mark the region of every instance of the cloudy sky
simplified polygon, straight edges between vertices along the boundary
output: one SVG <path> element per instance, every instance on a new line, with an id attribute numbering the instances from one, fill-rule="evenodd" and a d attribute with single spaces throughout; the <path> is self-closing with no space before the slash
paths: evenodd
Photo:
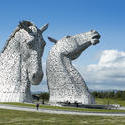
<path id="1" fill-rule="evenodd" d="M 19 21 L 24 20 L 29 20 L 35 23 L 39 28 L 44 24 L 49 22 L 49 27 L 47 31 L 43 35 L 45 40 L 47 44 L 46 45 L 44 54 L 43 59 L 43 68 L 45 73 L 46 65 L 46 59 L 49 51 L 53 45 L 53 43 L 51 43 L 47 40 L 47 36 L 51 36 L 55 38 L 55 39 L 59 39 L 67 35 L 74 35 L 78 33 L 85 32 L 90 31 L 88 30 L 94 29 L 98 31 L 101 35 L 100 43 L 98 45 L 89 47 L 87 50 L 82 53 L 80 57 L 73 62 L 73 64 L 78 70 L 82 75 L 90 89 L 96 89 L 100 90 L 105 89 L 105 90 L 110 89 L 120 89 L 125 90 L 125 31 L 125 0 L 21 0 L 19 1 L 15 0 L 9 1 L 11 0 L 1 0 L 0 3 L 0 45 L 0 51 L 5 44 L 5 42 L 8 37 L 18 24 Z M 46 76 L 45 74 L 42 83 L 38 86 L 33 86 L 32 89 L 34 91 L 47 91 L 46 80 Z"/>
<path id="2" fill-rule="evenodd" d="M 124 51 L 112 50 L 105 50 L 100 53 L 99 61 L 95 64 L 90 64 L 82 67 L 78 67 L 81 72 L 83 76 L 85 76 L 87 83 L 88 81 L 89 87 L 89 88 L 98 89 L 98 90 L 103 89 L 120 89 L 125 90 L 125 53 Z"/>

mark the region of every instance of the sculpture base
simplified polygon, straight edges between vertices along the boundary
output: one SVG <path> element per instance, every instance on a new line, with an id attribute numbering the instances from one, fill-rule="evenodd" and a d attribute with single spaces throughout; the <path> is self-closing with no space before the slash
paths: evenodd
<path id="1" fill-rule="evenodd" d="M 1 96 L 0 101 L 1 102 L 25 102 L 32 103 L 32 96 L 31 98 L 30 93 L 28 97 L 26 97 L 24 93 L 0 93 L 0 98 Z"/>
<path id="2" fill-rule="evenodd" d="M 86 105 L 76 103 L 66 104 L 62 103 L 64 104 L 61 104 L 61 106 L 68 107 L 73 107 L 84 108 L 97 109 L 116 109 L 117 107 L 113 105 L 99 105 L 93 104 L 89 105 L 85 104 Z"/>
<path id="3" fill-rule="evenodd" d="M 54 105 L 57 104 L 61 104 L 61 103 L 65 104 L 66 102 L 66 104 L 70 103 L 75 104 L 76 103 L 85 105 L 86 103 L 88 105 L 95 104 L 95 100 L 93 96 L 90 94 L 87 96 L 83 96 L 79 97 L 81 96 L 76 97 L 72 95 L 73 96 L 63 96 L 63 97 L 58 95 L 54 96 L 53 97 L 50 93 L 50 96 L 49 103 L 53 105 L 54 103 Z"/>

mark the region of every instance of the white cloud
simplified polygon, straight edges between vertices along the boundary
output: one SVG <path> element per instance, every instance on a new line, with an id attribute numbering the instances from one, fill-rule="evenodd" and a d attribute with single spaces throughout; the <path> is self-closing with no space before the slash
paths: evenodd
<path id="1" fill-rule="evenodd" d="M 96 64 L 92 64 L 87 66 L 83 68 L 81 72 L 83 76 L 87 82 L 87 85 L 92 89 L 125 89 L 125 52 L 114 50 L 106 50 L 102 52 L 98 63 Z"/>

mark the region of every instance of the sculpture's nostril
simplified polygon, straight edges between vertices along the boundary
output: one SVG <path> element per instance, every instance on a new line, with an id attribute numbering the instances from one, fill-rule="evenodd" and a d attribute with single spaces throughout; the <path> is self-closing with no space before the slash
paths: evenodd
<path id="1" fill-rule="evenodd" d="M 95 30 L 91 30 L 91 32 L 96 33 L 97 33 Z"/>
<path id="2" fill-rule="evenodd" d="M 35 79 L 36 75 L 34 73 L 32 78 Z"/>
<path id="3" fill-rule="evenodd" d="M 34 73 L 32 76 L 32 80 L 36 81 L 42 79 L 43 77 L 43 73 Z"/>
<path id="4" fill-rule="evenodd" d="M 37 73 L 33 73 L 31 80 L 32 84 L 34 85 L 38 85 L 41 81 L 43 77 L 43 74 L 38 72 Z"/>

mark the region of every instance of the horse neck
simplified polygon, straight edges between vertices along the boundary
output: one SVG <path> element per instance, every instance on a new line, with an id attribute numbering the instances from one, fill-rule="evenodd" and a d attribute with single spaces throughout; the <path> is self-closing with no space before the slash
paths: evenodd
<path id="1" fill-rule="evenodd" d="M 48 81 L 50 77 L 51 78 L 52 76 L 56 78 L 53 79 L 59 79 L 55 81 L 58 81 L 55 83 L 55 87 L 60 84 L 62 83 L 59 81 L 63 81 L 65 84 L 65 80 L 69 82 L 67 83 L 71 83 L 69 84 L 73 83 L 71 77 L 71 75 L 68 70 L 70 69 L 66 67 L 70 67 L 72 68 L 71 60 L 65 56 L 59 53 L 54 53 L 54 55 L 52 51 L 51 51 L 48 57 L 47 66 L 47 71 Z M 67 79 L 64 79 L 65 78 Z"/>
<path id="2" fill-rule="evenodd" d="M 7 68 L 13 66 L 15 63 L 15 65 L 19 62 L 16 60 L 19 60 L 19 52 L 17 52 L 18 48 L 18 44 L 17 47 L 16 49 L 16 47 L 17 41 L 13 40 L 12 40 L 8 41 L 8 42 L 4 48 L 5 48 L 3 52 L 0 54 L 0 61 L 3 65 L 3 67 L 4 65 L 6 69 Z"/>
<path id="3" fill-rule="evenodd" d="M 24 74 L 25 71 L 23 70 L 25 69 L 24 67 L 22 71 L 22 65 L 21 58 L 20 49 L 19 45 L 20 43 L 19 39 L 17 42 L 16 37 L 13 37 L 16 39 L 11 38 L 13 39 L 9 40 L 7 46 L 6 46 L 4 51 L 0 54 L 0 73 L 1 73 L 0 78 L 2 82 L 3 80 L 5 84 L 18 84 L 17 81 L 19 82 L 21 79 L 22 73 Z M 2 77 L 1 76 L 4 76 L 4 78 Z"/>
<path id="4" fill-rule="evenodd" d="M 86 84 L 80 73 L 78 71 L 72 64 L 71 60 L 69 58 L 65 57 L 64 58 L 64 62 L 63 60 L 65 67 L 65 68 L 67 71 L 69 75 L 72 80 L 73 83 L 78 84 L 82 84 L 82 87 L 83 85 L 85 89 L 88 89 Z"/>
<path id="5" fill-rule="evenodd" d="M 86 85 L 84 80 L 81 75 L 77 70 L 72 64 L 71 60 L 67 57 L 58 53 L 55 54 L 55 52 L 53 56 L 53 54 L 51 55 L 50 53 L 49 60 L 46 62 L 50 62 L 52 61 L 53 59 L 54 63 L 48 63 L 47 66 L 48 77 L 52 77 L 48 75 L 55 75 L 53 74 L 57 75 L 55 77 L 56 80 L 58 76 L 57 86 L 58 85 L 62 83 L 59 81 L 63 81 L 65 83 L 67 83 L 67 80 L 69 84 L 82 84 L 80 85 L 84 86 L 85 90 L 87 90 L 88 89 Z M 56 82 L 55 85 L 56 87 Z M 50 60 L 51 58 L 51 61 Z M 65 81 L 66 79 L 66 82 Z"/>

